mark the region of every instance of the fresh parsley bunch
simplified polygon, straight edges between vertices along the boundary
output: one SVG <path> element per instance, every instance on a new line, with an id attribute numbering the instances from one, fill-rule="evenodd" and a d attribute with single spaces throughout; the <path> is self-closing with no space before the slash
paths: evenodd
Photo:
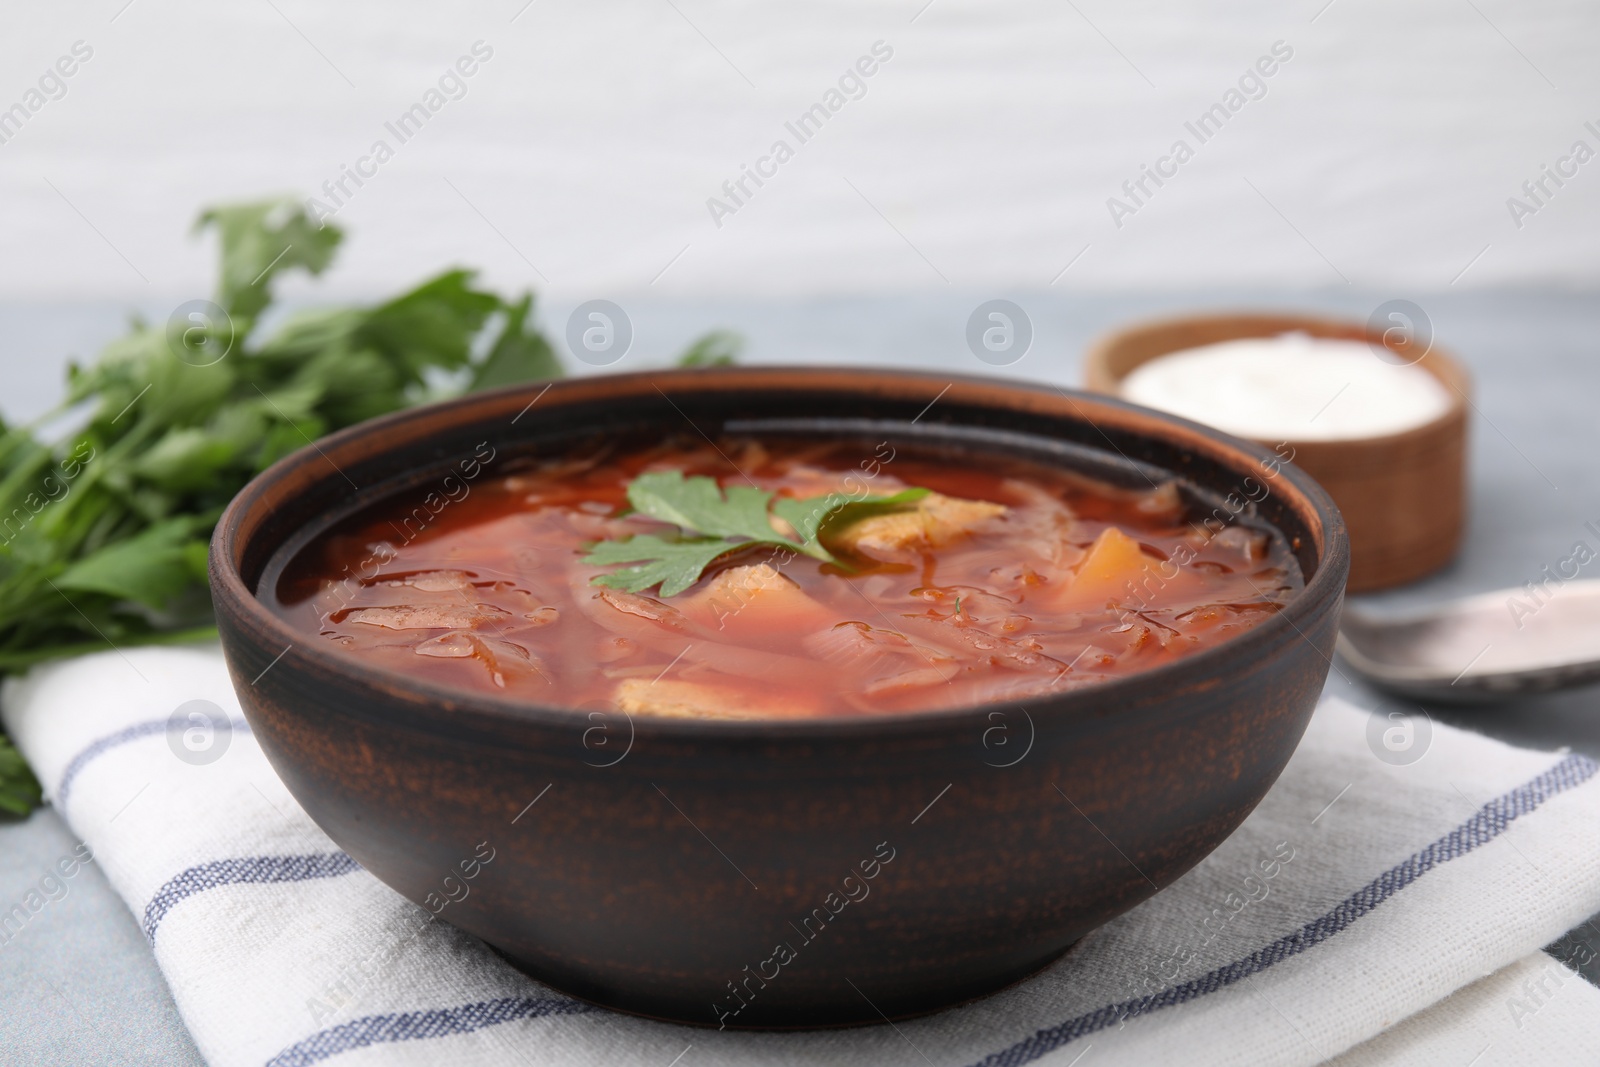
<path id="1" fill-rule="evenodd" d="M 314 223 L 293 200 L 216 207 L 201 214 L 196 229 L 214 229 L 220 240 L 220 276 L 214 302 L 190 302 L 168 323 L 133 322 L 92 367 L 70 367 L 66 402 L 31 427 L 0 425 L 0 674 L 47 659 L 116 647 L 189 640 L 212 632 L 205 564 L 211 530 L 224 507 L 245 482 L 277 459 L 333 430 L 454 391 L 562 376 L 561 362 L 532 321 L 532 294 L 511 301 L 475 286 L 470 270 L 448 270 L 384 303 L 297 310 L 269 329 L 258 328 L 279 275 L 298 269 L 317 276 L 328 267 L 343 236 L 338 228 Z M 7 739 L 0 735 L 0 809 L 22 814 L 39 801 L 39 786 Z M 738 339 L 717 332 L 695 343 L 687 357 L 697 366 L 731 361 Z M 37 428 L 74 415 L 82 427 L 58 442 L 41 440 Z"/>

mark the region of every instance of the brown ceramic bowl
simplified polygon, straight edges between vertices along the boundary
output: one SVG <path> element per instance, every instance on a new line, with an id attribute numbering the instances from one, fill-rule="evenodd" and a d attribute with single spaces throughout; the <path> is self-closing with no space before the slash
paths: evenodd
<path id="1" fill-rule="evenodd" d="M 1351 545 L 1350 592 L 1372 591 L 1416 581 L 1448 564 L 1457 555 L 1465 522 L 1469 376 L 1464 366 L 1441 346 L 1433 343 L 1420 355 L 1405 346 L 1414 342 L 1392 344 L 1364 323 L 1300 314 L 1225 313 L 1191 315 L 1140 323 L 1114 331 L 1094 341 L 1085 357 L 1085 379 L 1088 389 L 1119 396 L 1123 379 L 1141 364 L 1172 352 L 1246 337 L 1270 337 L 1297 331 L 1320 337 L 1362 341 L 1394 351 L 1396 360 L 1413 363 L 1445 385 L 1450 401 L 1449 409 L 1429 423 L 1396 433 L 1366 438 L 1287 441 L 1282 451 L 1320 483 L 1337 502 L 1348 526 Z"/>
<path id="2" fill-rule="evenodd" d="M 225 512 L 212 545 L 211 579 L 225 651 L 246 716 L 271 762 L 306 811 L 367 870 L 558 990 L 619 1010 L 703 1025 L 794 1027 L 853 1024 L 926 1012 L 996 990 L 1047 965 L 1087 932 L 1171 883 L 1227 838 L 1270 788 L 1301 738 L 1329 668 L 1348 565 L 1345 528 L 1332 500 L 1307 477 L 1257 446 L 1108 398 L 974 378 L 839 369 L 753 368 L 644 373 L 511 388 L 376 419 L 286 458 L 248 485 Z M 1247 505 L 1291 540 L 1308 585 L 1279 615 L 1222 644 L 1163 667 L 1049 698 L 936 712 L 794 721 L 723 721 L 594 715 L 454 690 L 377 668 L 288 627 L 253 595 L 268 566 L 337 516 L 389 494 L 425 495 L 485 441 L 497 459 L 561 451 L 595 438 L 656 440 L 690 427 L 706 435 L 755 431 L 834 435 L 980 454 L 1016 453 L 1134 484 L 1172 472 L 1193 485 L 1201 512 L 1224 516 Z"/>

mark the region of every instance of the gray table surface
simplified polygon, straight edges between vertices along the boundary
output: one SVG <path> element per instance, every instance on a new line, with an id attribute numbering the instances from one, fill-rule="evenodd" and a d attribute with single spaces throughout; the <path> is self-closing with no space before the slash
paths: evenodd
<path id="1" fill-rule="evenodd" d="M 1384 300 L 1408 296 L 1427 310 L 1440 342 L 1464 359 L 1475 375 L 1477 413 L 1472 422 L 1470 519 L 1465 548 L 1451 567 L 1413 586 L 1361 599 L 1375 607 L 1393 607 L 1523 584 L 1570 551 L 1588 521 L 1600 520 L 1600 357 L 1600 300 L 1594 292 L 1468 291 L 1424 294 L 1339 291 L 1316 292 L 1182 292 L 1108 295 L 944 292 L 891 297 L 784 300 L 621 300 L 634 321 L 637 341 L 621 370 L 663 363 L 691 337 L 710 326 L 731 326 L 749 338 L 746 362 L 890 365 L 979 373 L 991 371 L 968 354 L 962 338 L 967 315 L 982 299 L 1008 295 L 1029 312 L 1036 336 L 1027 357 L 997 373 L 1073 385 L 1080 381 L 1081 351 L 1094 334 L 1139 317 L 1205 308 L 1291 307 L 1364 318 Z M 92 864 L 71 880 L 69 895 L 45 908 L 0 953 L 0 1048 L 7 1063 L 184 1064 L 200 1062 L 132 915 Z M 88 357 L 119 331 L 129 309 L 108 303 L 0 303 L 0 410 L 8 420 L 34 418 L 58 400 L 66 356 Z M 1527 746 L 1571 748 L 1600 758 L 1600 689 L 1592 688 L 1467 709 L 1428 705 L 1434 718 Z M 21 821 L 0 822 L 0 906 L 17 902 L 76 841 L 48 807 Z M 1328 689 L 1366 706 L 1378 706 L 1383 696 L 1334 672 Z M 1568 936 L 1600 948 L 1599 916 Z M 176 300 L 142 305 L 146 318 L 163 321 Z M 557 334 L 570 306 L 548 307 L 544 318 Z"/>

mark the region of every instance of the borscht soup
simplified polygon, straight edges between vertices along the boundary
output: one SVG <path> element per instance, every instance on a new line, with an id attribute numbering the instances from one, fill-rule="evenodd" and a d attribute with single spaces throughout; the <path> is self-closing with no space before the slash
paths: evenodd
<path id="1" fill-rule="evenodd" d="M 488 444 L 445 476 L 339 519 L 268 570 L 260 594 L 271 609 L 309 637 L 370 663 L 450 686 L 572 708 L 607 707 L 638 715 L 788 719 L 907 712 L 1040 697 L 1096 684 L 1180 659 L 1226 640 L 1276 614 L 1305 584 L 1283 535 L 1244 514 L 1222 524 L 1202 496 L 1178 480 L 1122 484 L 1018 457 L 893 446 L 888 442 L 765 436 L 599 447 L 539 460 L 498 457 Z"/>

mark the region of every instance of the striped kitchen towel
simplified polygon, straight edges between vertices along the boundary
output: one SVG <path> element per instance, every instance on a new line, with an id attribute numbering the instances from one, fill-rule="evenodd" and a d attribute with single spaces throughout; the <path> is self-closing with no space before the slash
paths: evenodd
<path id="1" fill-rule="evenodd" d="M 516 973 L 483 945 L 390 891 L 338 849 L 299 808 L 265 760 L 241 716 L 219 651 L 207 647 L 110 652 L 38 668 L 3 690 L 4 721 L 73 831 L 83 838 L 141 925 L 197 1047 L 217 1067 L 302 1067 L 313 1064 L 561 1064 L 654 1067 L 832 1064 L 938 1067 L 1098 1064 L 1495 1064 L 1593 1062 L 1600 1050 L 1600 993 L 1541 949 L 1600 909 L 1600 774 L 1584 756 L 1522 750 L 1391 710 L 1373 714 L 1325 699 L 1290 766 L 1260 807 L 1224 845 L 1170 888 L 1090 935 L 1048 970 L 999 994 L 931 1017 L 851 1030 L 774 1034 L 693 1029 L 615 1014 L 572 999 Z M 189 717 L 214 705 L 223 715 Z"/>

